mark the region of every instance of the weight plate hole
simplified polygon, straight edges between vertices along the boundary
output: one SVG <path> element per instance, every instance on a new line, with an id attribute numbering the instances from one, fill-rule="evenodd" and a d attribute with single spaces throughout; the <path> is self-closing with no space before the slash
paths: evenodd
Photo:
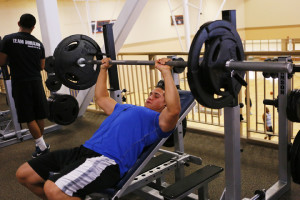
<path id="1" fill-rule="evenodd" d="M 67 51 L 71 51 L 75 49 L 76 49 L 79 44 L 78 42 L 74 42 L 70 43 L 67 47 Z"/>
<path id="2" fill-rule="evenodd" d="M 75 83 L 78 83 L 79 81 L 78 77 L 71 73 L 67 73 L 66 72 L 65 77 L 69 82 Z"/>

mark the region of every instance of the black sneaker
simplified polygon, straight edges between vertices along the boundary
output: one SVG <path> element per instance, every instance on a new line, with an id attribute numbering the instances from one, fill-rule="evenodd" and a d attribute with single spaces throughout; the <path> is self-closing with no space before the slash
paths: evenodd
<path id="1" fill-rule="evenodd" d="M 46 145 L 47 148 L 43 151 L 42 152 L 38 146 L 36 146 L 36 150 L 33 154 L 32 152 L 32 158 L 35 158 L 39 156 L 47 153 L 50 152 L 50 146 L 51 145 L 47 144 Z"/>

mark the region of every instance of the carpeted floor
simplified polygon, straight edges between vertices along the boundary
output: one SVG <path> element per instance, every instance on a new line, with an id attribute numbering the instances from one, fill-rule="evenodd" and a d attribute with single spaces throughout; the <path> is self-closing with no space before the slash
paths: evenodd
<path id="1" fill-rule="evenodd" d="M 277 156 L 277 150 L 273 148 L 265 147 L 244 143 L 242 146 L 244 151 L 241 153 L 242 169 L 242 197 L 252 197 L 255 190 L 264 188 L 267 189 L 277 181 L 277 169 L 278 165 Z M 29 200 L 39 199 L 18 183 L 15 177 L 15 173 L 18 167 L 24 162 L 31 158 L 31 154 L 34 150 L 34 144 L 33 140 L 28 140 L 23 142 L 8 146 L 0 149 L 0 172 L 1 176 L 0 181 L 0 200 Z M 74 147 L 79 145 L 89 138 L 99 126 L 106 116 L 92 112 L 86 112 L 83 117 L 79 118 L 72 124 L 61 129 L 44 136 L 47 143 L 51 144 L 51 151 L 58 149 Z M 203 160 L 203 165 L 213 164 L 224 168 L 224 139 L 219 137 L 211 136 L 201 132 L 197 133 L 187 132 L 184 140 L 186 153 L 201 157 Z M 225 174 L 223 171 L 220 176 L 209 184 L 209 194 L 211 200 L 219 199 L 225 186 Z M 300 199 L 300 186 L 293 183 L 290 191 L 280 198 L 283 200 L 295 200 Z M 186 174 L 190 173 L 201 166 L 192 165 L 186 168 Z M 133 199 L 143 199 L 134 195 L 128 195 L 120 199 L 126 200 Z M 165 179 L 171 183 L 174 180 L 172 171 Z"/>

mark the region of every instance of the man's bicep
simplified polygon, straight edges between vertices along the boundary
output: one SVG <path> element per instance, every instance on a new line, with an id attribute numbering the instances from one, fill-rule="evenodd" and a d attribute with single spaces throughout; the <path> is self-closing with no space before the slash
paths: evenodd
<path id="1" fill-rule="evenodd" d="M 175 114 L 167 111 L 167 109 L 166 109 L 162 111 L 159 117 L 159 125 L 163 132 L 168 132 L 174 129 L 177 123 L 179 118 L 178 114 Z"/>
<path id="2" fill-rule="evenodd" d="M 108 115 L 110 115 L 113 111 L 115 107 L 115 106 L 117 103 L 115 100 L 109 97 L 105 97 L 103 98 L 99 99 L 101 100 L 96 101 L 96 104 Z"/>

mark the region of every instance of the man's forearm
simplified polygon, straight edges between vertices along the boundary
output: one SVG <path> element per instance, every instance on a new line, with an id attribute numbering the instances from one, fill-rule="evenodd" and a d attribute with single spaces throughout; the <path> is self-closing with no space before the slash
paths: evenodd
<path id="1" fill-rule="evenodd" d="M 104 58 L 103 60 L 102 58 L 102 63 L 99 75 L 98 76 L 98 77 L 95 88 L 95 101 L 98 106 L 103 109 L 104 112 L 108 115 L 109 115 L 112 113 L 117 102 L 114 99 L 110 98 L 107 88 L 107 71 L 110 66 L 109 63 L 109 58 Z"/>
<path id="2" fill-rule="evenodd" d="M 180 99 L 176 86 L 175 86 L 173 78 L 171 72 L 168 72 L 166 71 L 162 73 L 165 83 L 165 100 L 167 105 L 167 109 L 172 112 L 173 110 L 176 114 L 176 112 L 180 111 Z"/>
<path id="3" fill-rule="evenodd" d="M 107 90 L 107 70 L 109 70 L 105 68 L 101 68 L 100 73 L 99 73 L 95 88 L 95 95 L 96 99 L 99 99 L 103 97 L 109 97 L 109 94 Z"/>

